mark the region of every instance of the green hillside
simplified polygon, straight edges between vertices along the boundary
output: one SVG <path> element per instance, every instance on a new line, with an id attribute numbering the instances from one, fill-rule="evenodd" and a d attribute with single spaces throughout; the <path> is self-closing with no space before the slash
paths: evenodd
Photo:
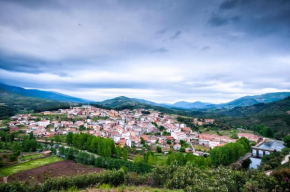
<path id="1" fill-rule="evenodd" d="M 50 110 L 62 108 L 67 108 L 74 103 L 72 103 L 55 101 L 53 100 L 39 99 L 37 98 L 24 96 L 0 89 L 0 119 L 6 118 L 19 112 L 26 112 L 33 111 L 37 112 L 46 110 Z"/>
<path id="2" fill-rule="evenodd" d="M 276 137 L 280 138 L 290 133 L 290 113 L 289 115 L 290 107 L 290 97 L 286 98 L 286 99 L 270 103 L 265 104 L 261 103 L 251 106 L 243 107 L 237 107 L 233 109 L 229 110 L 220 110 L 218 113 L 224 116 L 223 119 L 226 120 L 229 124 L 239 126 L 248 127 L 250 128 L 256 125 L 264 125 L 269 127 L 276 133 Z"/>

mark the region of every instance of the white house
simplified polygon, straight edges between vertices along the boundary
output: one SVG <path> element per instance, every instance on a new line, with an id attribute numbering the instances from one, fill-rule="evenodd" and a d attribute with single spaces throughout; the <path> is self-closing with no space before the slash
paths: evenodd
<path id="1" fill-rule="evenodd" d="M 172 132 L 171 135 L 174 139 L 179 140 L 185 140 L 186 138 L 186 134 L 183 132 Z"/>
<path id="2" fill-rule="evenodd" d="M 38 126 L 42 126 L 45 127 L 50 124 L 50 120 L 44 120 L 37 122 L 38 124 Z"/>

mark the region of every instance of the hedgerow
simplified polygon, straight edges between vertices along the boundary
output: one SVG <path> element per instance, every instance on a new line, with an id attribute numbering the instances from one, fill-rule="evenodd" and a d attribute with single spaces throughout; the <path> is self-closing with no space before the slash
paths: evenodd
<path id="1" fill-rule="evenodd" d="M 82 189 L 105 183 L 105 184 L 109 184 L 112 186 L 118 186 L 125 183 L 126 179 L 126 173 L 122 170 L 117 171 L 107 171 L 100 173 L 92 173 L 84 175 L 80 175 L 69 177 L 65 176 L 61 177 L 47 178 L 42 185 L 37 183 L 32 184 L 27 182 L 0 183 L 0 191 L 3 192 L 40 192 L 46 192 L 55 191 L 66 190 L 70 188 L 75 187 L 79 189 Z"/>
<path id="2" fill-rule="evenodd" d="M 120 159 L 116 159 L 108 157 L 96 157 L 93 155 L 83 151 L 77 149 L 60 147 L 59 151 L 59 155 L 64 156 L 66 159 L 73 160 L 79 163 L 96 166 L 97 167 L 109 169 L 119 169 L 122 167 L 126 167 L 129 172 L 146 173 L 150 172 L 152 170 L 152 166 L 146 163 L 140 162 L 135 162 L 127 161 Z"/>

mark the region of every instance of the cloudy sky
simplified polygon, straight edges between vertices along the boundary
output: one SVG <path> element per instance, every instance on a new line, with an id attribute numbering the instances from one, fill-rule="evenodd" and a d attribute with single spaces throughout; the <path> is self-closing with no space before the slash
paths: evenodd
<path id="1" fill-rule="evenodd" d="M 0 0 L 0 82 L 21 87 L 55 91 L 92 100 L 99 101 L 121 95 L 125 96 L 145 99 L 158 102 L 174 102 L 182 100 L 191 101 L 200 101 L 217 103 L 226 102 L 245 95 L 252 95 L 270 92 L 290 91 L 290 0 L 85 0 L 81 1 L 71 0 Z"/>

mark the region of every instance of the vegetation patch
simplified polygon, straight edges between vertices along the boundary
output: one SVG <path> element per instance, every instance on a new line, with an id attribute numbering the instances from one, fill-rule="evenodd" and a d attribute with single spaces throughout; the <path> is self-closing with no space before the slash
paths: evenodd
<path id="1" fill-rule="evenodd" d="M 41 157 L 43 157 L 43 154 L 35 154 L 31 155 L 22 156 L 22 158 L 21 158 L 23 161 L 30 160 Z"/>
<path id="2" fill-rule="evenodd" d="M 118 187 L 113 187 L 107 184 L 101 184 L 97 189 L 95 188 L 91 188 L 80 191 L 83 192 L 107 192 L 108 190 L 111 192 L 121 192 L 119 191 L 128 192 L 144 191 L 149 192 L 182 192 L 185 190 L 173 190 L 161 188 L 154 188 L 146 186 L 130 186 L 122 185 Z"/>

